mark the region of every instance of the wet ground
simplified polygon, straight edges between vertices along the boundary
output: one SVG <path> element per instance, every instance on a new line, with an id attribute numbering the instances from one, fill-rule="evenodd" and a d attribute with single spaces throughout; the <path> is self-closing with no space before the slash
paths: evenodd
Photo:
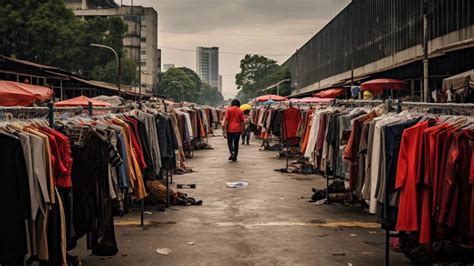
<path id="1" fill-rule="evenodd" d="M 113 257 L 90 256 L 83 243 L 72 253 L 81 257 L 83 265 L 384 265 L 384 232 L 375 222 L 375 217 L 364 212 L 363 208 L 340 205 L 342 204 L 318 205 L 307 202 L 312 187 L 325 188 L 325 180 L 319 175 L 298 175 L 277 173 L 273 169 L 285 167 L 285 159 L 277 159 L 277 152 L 258 151 L 258 143 L 242 147 L 238 162 L 234 163 L 227 161 L 228 153 L 224 139 L 220 136 L 209 140 L 216 149 L 195 152 L 195 157 L 185 163 L 194 169 L 194 173 L 174 177 L 174 184 L 197 184 L 197 189 L 181 190 L 191 196 L 204 201 L 203 206 L 193 206 L 187 207 L 173 206 L 165 212 L 158 212 L 154 206 L 147 206 L 147 211 L 152 213 L 145 216 L 145 230 L 139 227 L 140 217 L 137 211 L 115 220 L 115 229 L 120 253 Z M 408 261 L 402 254 L 391 252 L 391 265 L 407 265 Z M 227 188 L 225 182 L 244 181 L 249 183 L 248 187 L 236 189 Z M 159 248 L 171 249 L 170 255 L 160 255 L 155 251 Z"/>

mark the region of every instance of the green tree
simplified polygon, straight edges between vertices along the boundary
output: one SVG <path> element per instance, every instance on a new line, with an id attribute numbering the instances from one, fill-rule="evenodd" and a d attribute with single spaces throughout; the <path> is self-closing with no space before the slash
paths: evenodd
<path id="1" fill-rule="evenodd" d="M 197 81 L 192 78 L 193 76 L 188 70 L 184 70 L 184 68 L 172 68 L 164 73 L 158 87 L 158 94 L 172 99 L 176 101 L 194 101 L 198 92 L 200 88 L 196 86 Z"/>
<path id="2" fill-rule="evenodd" d="M 205 105 L 216 106 L 220 105 L 224 103 L 224 99 L 223 97 L 215 87 L 213 87 L 206 83 L 202 83 L 199 100 L 196 102 L 199 104 Z"/>
<path id="3" fill-rule="evenodd" d="M 92 70 L 91 75 L 92 79 L 103 81 L 116 84 L 117 82 L 118 63 L 117 60 L 113 60 L 104 65 L 98 65 Z M 121 60 L 121 84 L 133 85 L 138 83 L 138 73 L 136 64 L 133 60 L 128 58 L 122 57 Z"/>
<path id="4" fill-rule="evenodd" d="M 240 64 L 241 72 L 236 75 L 236 83 L 238 91 L 238 98 L 243 102 L 261 95 L 271 93 L 273 91 L 264 91 L 265 88 L 282 80 L 289 76 L 286 68 L 278 65 L 276 61 L 260 55 L 247 55 L 241 60 Z M 280 89 L 280 95 L 289 94 L 289 86 L 287 89 L 283 83 Z M 277 93 L 275 89 L 273 93 Z"/>
<path id="5" fill-rule="evenodd" d="M 91 20 L 83 21 L 75 17 L 72 11 L 66 8 L 63 0 L 0 0 L 0 53 L 7 56 L 12 56 L 17 58 L 55 66 L 90 77 L 96 66 L 104 66 L 116 58 L 110 51 L 89 46 L 92 43 L 104 44 L 114 48 L 121 55 L 123 54 L 122 39 L 128 28 L 119 17 L 105 18 L 97 17 Z"/>

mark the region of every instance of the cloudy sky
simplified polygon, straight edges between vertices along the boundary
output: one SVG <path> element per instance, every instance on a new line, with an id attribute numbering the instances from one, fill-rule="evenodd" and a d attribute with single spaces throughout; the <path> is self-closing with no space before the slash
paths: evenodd
<path id="1" fill-rule="evenodd" d="M 220 51 L 220 73 L 223 77 L 223 92 L 226 99 L 236 95 L 235 74 L 239 72 L 239 64 L 245 53 L 262 54 L 281 63 L 285 62 L 291 54 L 299 48 L 351 1 L 349 0 L 134 0 L 132 4 L 155 8 L 158 13 L 158 44 L 162 51 L 162 64 L 172 63 L 178 66 L 185 66 L 196 70 L 196 55 L 195 50 L 197 46 L 218 46 Z M 132 0 L 122 0 L 124 5 L 130 5 Z M 120 0 L 115 1 L 120 4 Z"/>

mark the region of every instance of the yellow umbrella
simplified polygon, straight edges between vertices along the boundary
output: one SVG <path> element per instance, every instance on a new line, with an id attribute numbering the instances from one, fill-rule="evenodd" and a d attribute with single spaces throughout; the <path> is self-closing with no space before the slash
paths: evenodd
<path id="1" fill-rule="evenodd" d="M 249 104 L 243 104 L 245 105 L 241 105 L 240 108 L 242 111 L 248 110 L 252 109 L 252 106 Z"/>

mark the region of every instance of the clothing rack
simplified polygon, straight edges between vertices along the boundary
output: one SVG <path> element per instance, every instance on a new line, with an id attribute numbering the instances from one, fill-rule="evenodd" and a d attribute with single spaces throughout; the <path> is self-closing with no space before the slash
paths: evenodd
<path id="1" fill-rule="evenodd" d="M 0 114 L 10 112 L 17 112 L 34 113 L 43 111 L 47 113 L 49 126 L 54 129 L 54 112 L 65 112 L 69 111 L 72 112 L 83 113 L 84 110 L 82 106 L 76 107 L 54 107 L 54 104 L 51 102 L 47 104 L 47 107 L 0 107 Z M 124 111 L 128 108 L 124 106 L 118 107 L 94 107 L 90 101 L 87 109 L 89 117 L 93 117 L 93 110 L 105 111 L 122 110 Z M 145 212 L 144 203 L 144 199 L 142 199 L 140 203 L 141 207 L 141 217 L 140 226 L 145 230 L 144 219 L 144 210 Z M 167 187 L 167 194 L 169 194 L 168 189 L 168 184 Z"/>
<path id="2" fill-rule="evenodd" d="M 474 113 L 474 104 L 470 103 L 461 104 L 457 103 L 436 103 L 414 102 L 403 102 L 399 99 L 397 105 L 399 106 L 428 108 L 450 110 L 467 110 Z M 398 233 L 391 233 L 387 225 L 385 229 L 386 230 L 385 239 L 385 264 L 386 266 L 390 265 L 390 237 L 397 237 L 401 235 Z M 385 207 L 384 209 L 386 221 L 389 221 L 390 215 L 389 208 Z M 388 185 L 385 192 L 385 202 L 389 204 L 389 196 Z M 397 112 L 401 112 L 401 108 L 398 108 Z"/>
<path id="3" fill-rule="evenodd" d="M 449 110 L 462 110 L 471 112 L 474 112 L 474 103 L 436 103 L 414 102 L 404 102 L 401 100 L 394 101 L 390 98 L 384 102 L 380 100 L 335 100 L 334 104 L 340 104 L 363 105 L 375 105 L 385 103 L 388 113 L 392 110 L 394 103 L 397 107 L 397 112 L 400 113 L 403 107 L 412 107 L 436 109 Z M 390 237 L 398 237 L 401 235 L 398 233 L 392 233 L 388 225 L 385 225 L 385 265 L 388 266 L 390 265 Z M 389 206 L 384 207 L 385 220 L 388 221 L 390 220 L 390 215 Z M 388 203 L 390 202 L 389 193 L 389 188 L 390 187 L 386 186 L 385 197 L 385 202 Z M 327 178 L 327 191 L 326 196 L 329 201 L 328 193 L 329 178 Z M 334 174 L 332 178 L 335 178 Z"/>

